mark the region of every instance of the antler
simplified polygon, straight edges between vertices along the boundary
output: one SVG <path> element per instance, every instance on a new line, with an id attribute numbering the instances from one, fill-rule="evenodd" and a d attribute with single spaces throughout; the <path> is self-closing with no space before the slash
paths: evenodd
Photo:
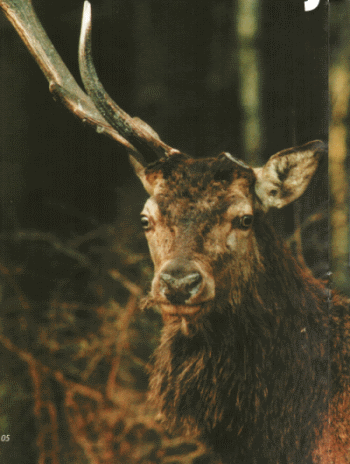
<path id="1" fill-rule="evenodd" d="M 79 63 L 81 76 L 86 90 L 96 106 L 105 119 L 124 137 L 136 147 L 141 153 L 145 154 L 150 151 L 157 154 L 160 157 L 168 156 L 180 152 L 161 141 L 157 133 L 141 119 L 131 117 L 116 104 L 107 93 L 98 78 L 93 62 L 91 50 L 91 6 L 89 2 L 85 0 L 84 5 L 82 24 L 79 47 Z"/>
<path id="2" fill-rule="evenodd" d="M 131 118 L 113 103 L 120 113 L 119 123 L 114 122 L 117 118 L 112 119 L 107 111 L 102 110 L 103 116 L 98 110 L 100 103 L 95 102 L 96 107 L 93 102 L 96 92 L 90 90 L 98 80 L 92 64 L 91 54 L 82 51 L 80 59 L 84 84 L 94 97 L 90 98 L 79 86 L 58 54 L 39 21 L 33 8 L 31 0 L 0 0 L 0 7 L 14 27 L 41 69 L 49 83 L 49 89 L 55 99 L 60 100 L 67 109 L 84 122 L 95 128 L 98 133 L 102 133 L 109 136 L 127 148 L 129 152 L 141 162 L 145 163 L 141 154 L 144 149 L 146 155 L 153 150 L 153 155 L 166 156 L 177 151 L 164 144 L 146 124 L 136 118 Z M 81 35 L 87 37 L 86 46 L 90 51 L 89 43 L 90 16 L 85 13 L 83 23 L 83 29 L 89 33 Z M 126 126 L 121 122 L 124 118 L 127 122 Z M 100 92 L 105 93 L 101 84 Z M 90 9 L 88 4 L 83 11 Z M 112 100 L 106 95 L 108 102 Z"/>

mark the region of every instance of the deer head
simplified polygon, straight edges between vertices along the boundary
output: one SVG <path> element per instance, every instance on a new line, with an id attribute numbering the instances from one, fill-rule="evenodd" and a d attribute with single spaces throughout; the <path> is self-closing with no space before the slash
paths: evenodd
<path id="1" fill-rule="evenodd" d="M 228 297 L 233 305 L 239 304 L 244 285 L 251 279 L 257 267 L 262 265 L 257 236 L 256 219 L 272 208 L 282 208 L 302 195 L 316 170 L 320 155 L 324 147 L 321 141 L 313 141 L 299 147 L 285 150 L 273 155 L 264 167 L 252 168 L 228 153 L 222 153 L 217 158 L 193 159 L 161 141 L 158 135 L 144 122 L 125 113 L 109 96 L 98 79 L 93 63 L 91 51 L 91 6 L 85 1 L 79 49 L 79 61 L 81 76 L 88 96 L 77 85 L 50 42 L 36 17 L 29 0 L 0 0 L 0 6 L 18 31 L 50 82 L 50 90 L 76 115 L 102 132 L 112 137 L 128 149 L 135 172 L 150 196 L 141 215 L 141 223 L 146 235 L 155 269 L 150 300 L 161 306 L 164 313 L 180 316 L 198 314 L 209 309 L 216 298 Z M 150 164 L 146 163 L 151 157 L 159 160 Z"/>
<path id="2" fill-rule="evenodd" d="M 111 125 L 143 153 L 150 147 L 160 160 L 148 165 L 130 154 L 130 160 L 136 173 L 150 197 L 147 201 L 141 214 L 141 223 L 146 235 L 155 270 L 149 301 L 160 305 L 164 313 L 180 316 L 199 313 L 208 309 L 215 298 L 229 297 L 233 304 L 239 304 L 244 282 L 248 282 L 260 261 L 259 250 L 254 229 L 254 218 L 257 212 L 263 213 L 273 207 L 280 208 L 295 200 L 303 194 L 316 169 L 324 144 L 319 141 L 310 142 L 300 147 L 284 150 L 272 156 L 264 167 L 254 169 L 227 153 L 222 153 L 217 158 L 193 159 L 164 144 L 153 130 L 143 122 L 140 131 L 140 120 L 135 124 L 127 114 L 120 109 L 106 93 L 97 77 L 91 55 L 91 34 L 90 7 L 86 1 L 80 43 L 80 69 L 85 88 L 100 112 Z"/>
<path id="3" fill-rule="evenodd" d="M 302 195 L 315 171 L 323 148 L 323 142 L 313 141 L 300 147 L 284 150 L 272 156 L 264 167 L 253 169 L 226 152 L 215 158 L 193 159 L 181 154 L 175 154 L 145 167 L 136 161 L 132 160 L 136 172 L 150 196 L 141 214 L 141 223 L 146 235 L 155 269 L 155 274 L 152 285 L 151 299 L 160 306 L 164 312 L 180 315 L 197 313 L 210 306 L 210 302 L 216 298 L 229 298 L 232 305 L 238 305 L 245 285 L 252 278 L 261 260 L 254 221 L 271 208 L 282 208 Z"/>

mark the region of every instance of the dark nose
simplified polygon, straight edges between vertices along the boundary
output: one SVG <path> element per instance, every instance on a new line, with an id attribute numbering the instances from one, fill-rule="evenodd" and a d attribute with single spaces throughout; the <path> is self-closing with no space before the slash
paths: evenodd
<path id="1" fill-rule="evenodd" d="M 197 295 L 201 288 L 202 280 L 203 280 L 201 275 L 194 267 L 186 265 L 178 266 L 174 265 L 167 266 L 160 275 L 160 290 L 170 303 L 175 304 L 184 304 L 191 298 Z"/>

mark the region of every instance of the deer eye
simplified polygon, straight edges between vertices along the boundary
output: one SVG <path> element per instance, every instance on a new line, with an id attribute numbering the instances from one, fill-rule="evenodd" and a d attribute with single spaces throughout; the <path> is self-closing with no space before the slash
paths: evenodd
<path id="1" fill-rule="evenodd" d="M 149 230 L 150 226 L 150 222 L 147 216 L 143 215 L 141 215 L 141 225 L 144 230 Z"/>
<path id="2" fill-rule="evenodd" d="M 253 221 L 253 215 L 245 215 L 240 218 L 240 227 L 244 229 L 247 229 L 252 225 Z"/>

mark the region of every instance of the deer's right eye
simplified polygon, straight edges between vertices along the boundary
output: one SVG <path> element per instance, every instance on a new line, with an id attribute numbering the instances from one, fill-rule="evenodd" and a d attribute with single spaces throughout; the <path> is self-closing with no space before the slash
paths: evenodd
<path id="1" fill-rule="evenodd" d="M 240 224 L 241 228 L 245 229 L 249 229 L 253 222 L 253 215 L 244 215 L 244 216 L 240 218 Z"/>
<path id="2" fill-rule="evenodd" d="M 150 222 L 147 216 L 143 215 L 141 215 L 141 223 L 142 227 L 144 230 L 148 230 L 150 227 Z"/>

